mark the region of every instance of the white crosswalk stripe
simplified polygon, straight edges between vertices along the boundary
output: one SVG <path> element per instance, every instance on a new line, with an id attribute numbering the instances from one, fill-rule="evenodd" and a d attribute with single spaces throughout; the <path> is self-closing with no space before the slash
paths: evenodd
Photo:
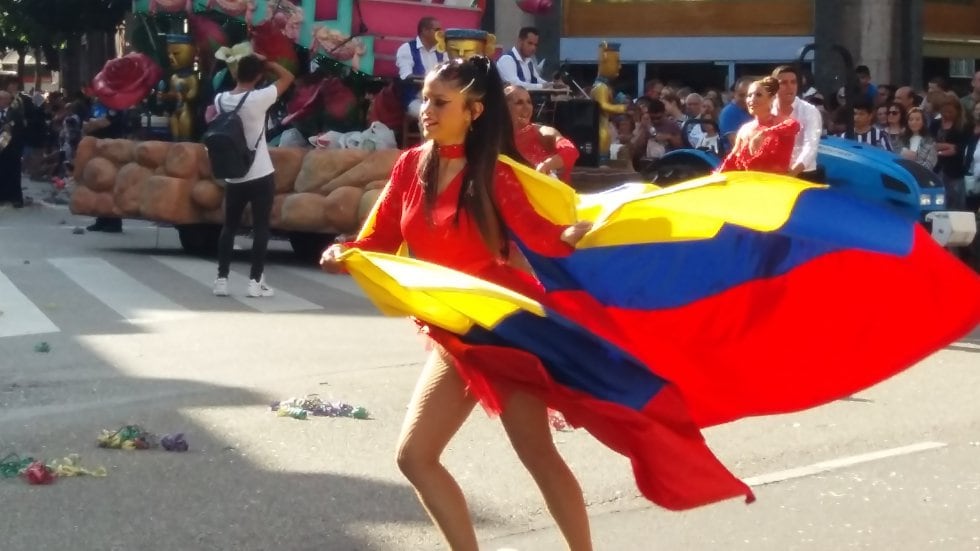
<path id="1" fill-rule="evenodd" d="M 248 275 L 241 275 L 237 280 L 239 287 L 236 292 L 236 282 L 234 272 L 229 281 L 231 294 L 229 298 L 236 300 L 254 309 L 264 313 L 321 310 L 322 306 L 293 295 L 275 287 L 274 282 L 270 281 L 270 285 L 276 290 L 274 297 L 250 298 L 245 295 L 245 286 L 248 280 Z M 152 256 L 153 259 L 203 285 L 210 289 L 213 284 L 216 273 L 216 263 L 190 257 L 176 256 L 172 257 Z"/>
<path id="2" fill-rule="evenodd" d="M 59 328 L 25 295 L 24 296 L 7 276 L 0 272 L 0 338 L 14 336 L 39 334 L 59 332 Z"/>
<path id="3" fill-rule="evenodd" d="M 66 278 L 75 284 L 84 295 L 83 304 L 101 303 L 119 315 L 125 323 L 148 324 L 186 319 L 215 310 L 225 311 L 225 301 L 265 314 L 330 310 L 331 290 L 364 299 L 365 308 L 371 308 L 364 293 L 350 277 L 326 274 L 314 268 L 271 266 L 268 271 L 275 293 L 273 297 L 249 298 L 245 292 L 248 279 L 247 267 L 240 272 L 233 271 L 230 278 L 231 295 L 227 299 L 210 296 L 216 270 L 215 261 L 192 257 L 155 255 L 147 258 L 149 271 L 173 271 L 182 281 L 191 280 L 191 296 L 199 292 L 208 298 L 200 302 L 166 296 L 173 293 L 174 285 L 165 286 L 164 290 L 154 288 L 152 283 L 142 281 L 132 267 L 123 270 L 108 259 L 93 256 L 48 258 L 44 261 L 55 269 L 47 271 L 58 279 Z M 74 324 L 91 323 L 61 311 L 46 312 L 42 305 L 51 302 L 50 296 L 32 296 L 38 287 L 23 279 L 30 276 L 15 270 L 0 271 L 0 338 L 65 332 L 70 333 Z M 281 276 L 283 285 L 300 285 L 311 300 L 290 293 L 277 286 Z M 316 283 L 312 287 L 298 280 Z M 132 266 L 131 260 L 120 265 Z"/>
<path id="4" fill-rule="evenodd" d="M 282 268 L 282 270 L 292 275 L 327 286 L 343 293 L 362 298 L 366 298 L 366 296 L 361 288 L 350 276 L 344 275 L 336 275 L 328 274 L 318 270 L 294 268 Z"/>
<path id="5" fill-rule="evenodd" d="M 79 258 L 55 258 L 47 260 L 86 291 L 131 323 L 148 323 L 187 318 L 195 314 L 147 286 L 103 259 L 91 257 Z"/>

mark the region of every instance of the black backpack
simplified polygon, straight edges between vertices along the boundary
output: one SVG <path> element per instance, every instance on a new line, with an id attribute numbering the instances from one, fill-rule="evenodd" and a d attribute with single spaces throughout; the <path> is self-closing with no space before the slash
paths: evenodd
<path id="1" fill-rule="evenodd" d="M 220 179 L 240 178 L 246 175 L 254 162 L 255 151 L 264 135 L 264 127 L 254 145 L 251 149 L 246 142 L 243 122 L 237 114 L 251 92 L 249 90 L 242 98 L 234 110 L 227 112 L 222 110 L 220 100 L 218 104 L 219 114 L 210 124 L 201 139 L 206 149 L 211 164 L 213 177 Z"/>

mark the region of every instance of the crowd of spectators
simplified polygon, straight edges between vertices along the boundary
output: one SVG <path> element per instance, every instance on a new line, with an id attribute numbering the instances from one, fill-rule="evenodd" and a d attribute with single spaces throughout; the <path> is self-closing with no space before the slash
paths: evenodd
<path id="1" fill-rule="evenodd" d="M 848 98 L 843 88 L 827 99 L 802 77 L 799 88 L 801 99 L 818 108 L 823 121 L 822 134 L 845 137 L 893 152 L 939 174 L 951 192 L 948 199 L 951 208 L 962 207 L 968 191 L 978 188 L 976 181 L 980 176 L 980 156 L 977 145 L 980 134 L 980 70 L 972 79 L 970 92 L 960 98 L 945 79 L 937 77 L 930 80 L 923 90 L 910 85 L 875 84 L 867 67 L 861 66 L 856 69 L 860 92 L 856 98 Z M 682 148 L 698 148 L 723 156 L 729 152 L 739 128 L 750 119 L 745 103 L 747 86 L 756 77 L 745 77 L 737 81 L 729 90 L 711 89 L 697 90 L 675 81 L 665 82 L 655 79 L 646 83 L 643 95 L 635 99 L 622 95 L 618 97 L 628 105 L 626 113 L 611 120 L 613 143 L 622 144 L 620 158 L 628 158 L 637 169 L 672 150 Z M 849 121 L 853 132 L 846 136 Z"/>

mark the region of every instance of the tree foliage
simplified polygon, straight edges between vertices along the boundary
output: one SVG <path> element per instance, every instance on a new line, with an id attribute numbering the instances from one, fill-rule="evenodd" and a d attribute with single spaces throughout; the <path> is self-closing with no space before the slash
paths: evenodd
<path id="1" fill-rule="evenodd" d="M 112 33 L 123 20 L 131 5 L 131 0 L 0 0 L 0 52 L 16 51 L 20 54 L 22 63 L 26 53 L 32 50 L 42 52 L 50 70 L 60 70 L 58 50 L 64 46 L 65 42 L 90 32 Z"/>
<path id="2" fill-rule="evenodd" d="M 46 31 L 61 36 L 91 32 L 112 32 L 122 21 L 132 4 L 131 0 L 1 0 L 5 3 L 13 4 L 17 12 L 34 21 Z"/>

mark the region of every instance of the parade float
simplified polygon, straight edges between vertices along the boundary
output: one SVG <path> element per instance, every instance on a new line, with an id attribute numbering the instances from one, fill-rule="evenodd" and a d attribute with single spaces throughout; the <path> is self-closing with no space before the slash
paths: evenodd
<path id="1" fill-rule="evenodd" d="M 370 99 L 398 75 L 393 58 L 398 45 L 414 37 L 419 18 L 435 15 L 445 27 L 479 28 L 484 2 L 446 1 L 440 4 L 397 0 L 136 0 L 130 42 L 136 51 L 108 62 L 92 83 L 90 92 L 106 109 L 139 111 L 142 126 L 139 140 L 83 138 L 76 152 L 71 210 L 76 214 L 147 220 L 174 225 L 186 252 L 207 255 L 215 250 L 223 214 L 224 183 L 213 178 L 203 145 L 196 142 L 204 129 L 214 94 L 234 87 L 228 68 L 240 57 L 254 51 L 276 61 L 297 75 L 296 85 L 270 112 L 267 130 L 275 173 L 276 194 L 271 221 L 273 230 L 289 239 L 296 253 L 307 258 L 317 255 L 336 234 L 356 231 L 375 202 L 398 156 L 402 126 L 391 123 L 393 115 L 379 116 Z"/>

